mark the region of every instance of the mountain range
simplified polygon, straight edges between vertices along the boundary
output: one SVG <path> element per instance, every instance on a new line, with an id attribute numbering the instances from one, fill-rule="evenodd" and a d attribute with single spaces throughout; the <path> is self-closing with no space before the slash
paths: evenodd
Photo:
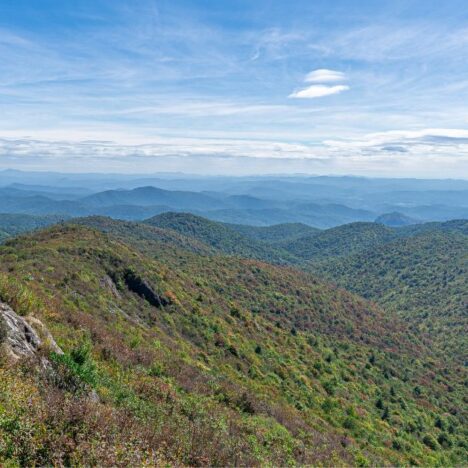
<path id="1" fill-rule="evenodd" d="M 77 216 L 100 215 L 129 220 L 142 220 L 169 211 L 189 212 L 225 223 L 264 226 L 285 223 L 300 223 L 320 228 L 327 228 L 358 221 L 376 221 L 393 226 L 430 221 L 442 221 L 468 217 L 468 184 L 464 181 L 417 181 L 410 179 L 370 179 L 346 177 L 306 177 L 212 178 L 163 176 L 142 178 L 121 175 L 25 173 L 2 171 L 0 180 L 1 213 L 21 213 L 33 215 L 48 215 Z"/>
<path id="2" fill-rule="evenodd" d="M 463 466 L 468 462 L 466 393 L 468 221 L 463 219 L 427 223 L 400 213 L 321 228 L 297 221 L 263 226 L 222 221 L 201 217 L 197 207 L 212 202 L 210 213 L 228 212 L 260 215 L 266 203 L 276 203 L 276 211 L 301 206 L 323 220 L 361 210 L 331 204 L 335 211 L 309 200 L 271 200 L 244 195 L 207 191 L 172 190 L 150 187 L 96 191 L 88 187 L 62 200 L 42 195 L 49 188 L 37 180 L 35 195 L 14 196 L 16 206 L 36 200 L 39 206 L 75 207 L 65 214 L 23 214 L 0 214 L 0 460 L 7 465 L 156 465 L 225 466 L 229 465 L 392 466 Z M 133 210 L 139 206 L 142 219 L 118 219 L 98 214 L 102 207 Z M 354 179 L 342 178 L 343 191 L 354 189 Z M 71 218 L 79 205 L 87 216 Z M 303 190 L 299 187 L 284 186 L 283 191 Z M 161 206 L 161 214 L 151 212 L 153 206 Z M 172 203 L 181 209 L 166 209 Z M 235 181 L 244 187 L 249 181 Z"/>

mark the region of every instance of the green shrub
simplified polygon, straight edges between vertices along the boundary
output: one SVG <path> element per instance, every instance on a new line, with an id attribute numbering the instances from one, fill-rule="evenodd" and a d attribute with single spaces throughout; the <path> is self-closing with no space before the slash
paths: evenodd
<path id="1" fill-rule="evenodd" d="M 442 432 L 438 437 L 438 439 L 437 440 L 440 445 L 445 448 L 448 448 L 452 447 L 453 444 L 449 436 L 444 432 Z"/>
<path id="2" fill-rule="evenodd" d="M 25 316 L 43 307 L 41 302 L 32 291 L 22 284 L 20 284 L 16 278 L 10 277 L 5 274 L 0 273 L 0 301 L 1 301 L 9 305 L 18 315 Z"/>
<path id="3" fill-rule="evenodd" d="M 443 420 L 439 417 L 437 417 L 435 421 L 435 422 L 434 426 L 442 430 L 445 429 L 445 424 Z"/>
<path id="4" fill-rule="evenodd" d="M 51 358 L 52 362 L 55 364 L 52 379 L 58 387 L 73 393 L 79 393 L 87 391 L 90 387 L 94 387 L 97 382 L 97 374 L 96 365 L 91 355 L 91 345 L 85 342 L 80 344 L 68 353 L 62 354 L 52 353 Z"/>
<path id="5" fill-rule="evenodd" d="M 344 429 L 353 430 L 356 428 L 356 422 L 354 418 L 349 416 L 344 420 L 343 425 Z"/>
<path id="6" fill-rule="evenodd" d="M 384 409 L 383 413 L 381 417 L 382 420 L 388 420 L 390 416 L 389 408 L 386 406 Z"/>
<path id="7" fill-rule="evenodd" d="M 327 381 L 322 384 L 323 386 L 323 387 L 328 394 L 332 396 L 335 394 L 336 388 L 336 381 L 332 379 Z"/>
<path id="8" fill-rule="evenodd" d="M 358 453 L 355 457 L 355 462 L 356 466 L 363 467 L 371 466 L 369 461 L 362 453 Z"/>
<path id="9" fill-rule="evenodd" d="M 438 446 L 437 441 L 430 435 L 425 435 L 422 440 L 422 441 L 425 445 L 433 450 L 436 450 Z"/>
<path id="10" fill-rule="evenodd" d="M 336 402 L 332 399 L 327 397 L 322 404 L 322 408 L 325 413 L 329 413 L 337 406 Z"/>
<path id="11" fill-rule="evenodd" d="M 404 441 L 404 440 L 398 437 L 392 441 L 392 448 L 398 451 L 404 451 L 407 449 L 407 445 Z"/>
<path id="12" fill-rule="evenodd" d="M 159 363 L 153 363 L 149 369 L 148 372 L 148 374 L 154 377 L 162 377 L 165 373 L 165 368 L 163 364 L 158 362 Z"/>

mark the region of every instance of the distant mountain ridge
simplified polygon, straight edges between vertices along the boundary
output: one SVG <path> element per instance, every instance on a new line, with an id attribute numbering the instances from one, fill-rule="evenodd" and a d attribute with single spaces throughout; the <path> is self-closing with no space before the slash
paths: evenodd
<path id="1" fill-rule="evenodd" d="M 263 200 L 245 196 L 225 196 L 220 193 L 216 196 L 197 192 L 182 192 L 162 190 L 155 187 L 142 187 L 131 190 L 114 190 L 102 192 L 76 199 L 62 199 L 55 193 L 53 199 L 45 195 L 19 191 L 8 189 L 0 189 L 6 193 L 3 197 L 3 211 L 10 213 L 36 214 L 40 215 L 53 214 L 72 216 L 102 215 L 125 219 L 144 219 L 168 211 L 188 211 L 214 220 L 232 223 L 246 222 L 255 225 L 269 225 L 287 222 L 301 222 L 326 227 L 344 223 L 356 219 L 373 219 L 375 214 L 362 210 L 357 210 L 341 205 L 328 205 L 293 203 L 289 206 L 281 202 Z"/>
<path id="2" fill-rule="evenodd" d="M 381 224 L 391 227 L 398 227 L 410 225 L 423 223 L 423 221 L 415 219 L 398 212 L 394 212 L 390 213 L 386 213 L 376 218 L 374 222 Z"/>
<path id="3" fill-rule="evenodd" d="M 69 218 L 63 216 L 51 215 L 41 216 L 37 216 L 21 214 L 6 214 L 0 213 L 0 241 L 4 240 L 9 237 L 17 235 L 26 232 L 28 232 L 64 221 Z"/>
<path id="4" fill-rule="evenodd" d="M 83 204 L 93 207 L 106 207 L 114 205 L 132 205 L 141 206 L 164 205 L 172 208 L 176 207 L 182 209 L 216 209 L 227 206 L 225 203 L 205 194 L 196 192 L 171 191 L 165 190 L 150 186 L 134 188 L 133 190 L 113 190 L 97 193 L 81 199 Z"/>
<path id="5" fill-rule="evenodd" d="M 168 211 L 187 212 L 224 223 L 260 226 L 289 223 L 300 223 L 323 229 L 354 222 L 370 222 L 382 215 L 394 212 L 401 213 L 400 220 L 393 220 L 393 225 L 410 222 L 404 217 L 429 221 L 468 218 L 468 181 L 440 181 L 377 179 L 357 177 L 308 177 L 304 176 L 240 177 L 199 177 L 185 178 L 181 175 L 162 175 L 158 177 L 140 177 L 121 175 L 35 173 L 31 174 L 14 171 L 5 171 L 0 180 L 1 211 L 8 213 L 22 213 L 34 215 L 56 214 L 76 217 L 80 216 L 101 215 L 130 220 L 142 220 Z M 380 220 L 385 223 L 392 223 L 388 217 Z"/>

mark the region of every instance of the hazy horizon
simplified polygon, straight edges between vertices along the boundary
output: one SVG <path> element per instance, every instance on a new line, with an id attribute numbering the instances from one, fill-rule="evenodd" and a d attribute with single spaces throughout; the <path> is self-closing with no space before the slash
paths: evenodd
<path id="1" fill-rule="evenodd" d="M 25 174 L 48 174 L 78 176 L 115 176 L 119 177 L 126 176 L 130 178 L 176 177 L 195 178 L 201 179 L 206 178 L 275 178 L 346 178 L 386 180 L 413 180 L 455 181 L 459 181 L 463 182 L 468 181 L 468 177 L 422 177 L 401 175 L 392 177 L 388 176 L 378 176 L 347 173 L 340 174 L 328 173 L 321 174 L 317 173 L 283 173 L 279 172 L 273 173 L 255 173 L 237 174 L 213 173 L 213 174 L 177 171 L 147 172 L 149 173 L 127 171 L 123 172 L 107 171 L 77 171 L 55 170 L 31 170 L 10 168 L 0 169 L 0 173 L 13 172 Z"/>

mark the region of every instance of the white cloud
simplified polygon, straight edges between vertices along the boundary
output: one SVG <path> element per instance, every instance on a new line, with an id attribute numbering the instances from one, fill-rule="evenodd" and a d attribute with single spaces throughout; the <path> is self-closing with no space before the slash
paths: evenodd
<path id="1" fill-rule="evenodd" d="M 346 75 L 342 72 L 328 69 L 317 69 L 306 75 L 304 81 L 308 83 L 317 83 L 300 90 L 296 91 L 289 95 L 290 98 L 304 98 L 308 99 L 321 97 L 340 93 L 349 89 L 349 86 L 345 85 L 333 85 L 331 86 L 323 83 L 329 83 L 342 81 L 346 79 Z"/>
<path id="2" fill-rule="evenodd" d="M 321 97 L 340 93 L 349 89 L 349 86 L 345 85 L 337 85 L 333 86 L 321 85 L 312 85 L 304 89 L 296 91 L 289 95 L 290 98 L 308 98 L 308 99 Z"/>
<path id="3" fill-rule="evenodd" d="M 342 72 L 326 69 L 318 69 L 308 73 L 304 81 L 311 83 L 320 83 L 337 82 L 342 81 L 346 79 L 346 75 Z"/>
<path id="4" fill-rule="evenodd" d="M 450 149 L 455 155 L 463 149 L 463 153 L 466 154 L 468 141 L 468 130 L 464 129 L 460 129 L 428 128 L 430 129 L 412 130 L 402 130 L 373 133 L 366 135 L 362 138 L 357 139 L 339 140 L 325 140 L 324 144 L 331 147 L 351 149 L 349 148 L 372 149 L 380 149 L 397 148 L 409 151 L 418 146 L 425 146 L 429 144 L 432 152 L 437 149 L 450 147 Z M 463 148 L 459 147 L 463 144 Z"/>
<path id="5" fill-rule="evenodd" d="M 56 131 L 40 132 L 28 138 L 18 135 L 0 136 L 0 170 L 10 168 L 36 170 L 56 170 L 72 172 L 81 172 L 85 166 L 91 171 L 108 172 L 110 166 L 113 172 L 136 173 L 143 167 L 148 171 L 180 171 L 204 174 L 244 174 L 289 173 L 354 174 L 380 176 L 448 177 L 463 178 L 468 174 L 468 129 L 456 128 L 429 128 L 413 130 L 400 130 L 343 137 L 339 140 L 325 140 L 320 143 L 265 138 L 231 137 L 219 135 L 219 137 L 155 136 L 144 138 L 122 132 L 97 133 Z"/>

